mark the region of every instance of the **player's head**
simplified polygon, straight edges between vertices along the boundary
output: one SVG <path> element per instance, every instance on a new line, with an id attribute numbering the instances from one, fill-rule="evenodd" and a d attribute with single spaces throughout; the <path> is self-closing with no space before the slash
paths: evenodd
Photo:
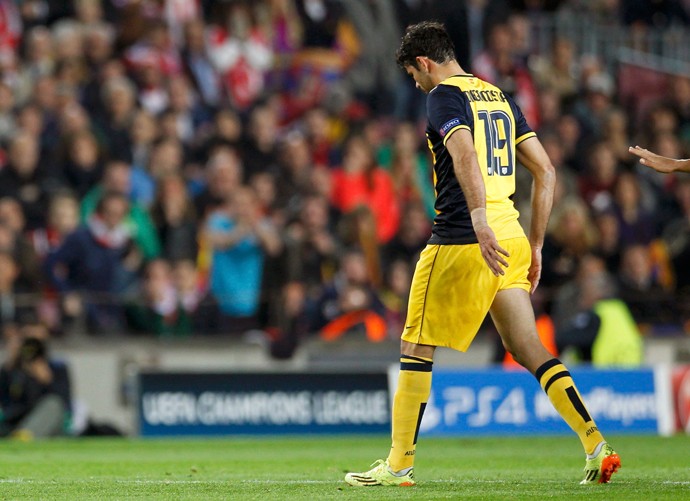
<path id="1" fill-rule="evenodd" d="M 455 60 L 454 46 L 443 25 L 437 22 L 425 21 L 408 27 L 396 55 L 397 64 L 414 78 L 419 88 L 428 93 L 434 86 L 431 82 L 428 74 L 429 70 L 427 62 L 431 61 L 438 64 L 450 63 Z"/>
<path id="2" fill-rule="evenodd" d="M 437 63 L 442 64 L 455 60 L 455 55 L 454 46 L 450 38 L 443 25 L 439 22 L 425 21 L 420 23 L 408 26 L 405 34 L 402 39 L 401 44 L 396 54 L 397 63 L 401 68 L 405 69 L 409 66 L 419 69 L 417 57 L 425 57 Z"/>

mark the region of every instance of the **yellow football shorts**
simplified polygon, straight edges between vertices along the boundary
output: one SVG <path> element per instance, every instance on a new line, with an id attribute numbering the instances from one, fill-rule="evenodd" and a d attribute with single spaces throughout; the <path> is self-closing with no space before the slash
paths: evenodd
<path id="1" fill-rule="evenodd" d="M 403 340 L 418 344 L 449 347 L 461 351 L 466 351 L 489 311 L 497 292 L 504 289 L 519 288 L 529 291 L 531 285 L 527 278 L 531 260 L 531 247 L 526 237 L 499 240 L 500 246 L 509 252 L 510 257 L 505 258 L 509 265 L 505 270 L 505 275 L 497 277 L 493 274 L 481 255 L 479 244 L 455 245 L 427 245 L 421 254 L 415 269 L 410 291 L 406 324 L 402 336 Z"/>

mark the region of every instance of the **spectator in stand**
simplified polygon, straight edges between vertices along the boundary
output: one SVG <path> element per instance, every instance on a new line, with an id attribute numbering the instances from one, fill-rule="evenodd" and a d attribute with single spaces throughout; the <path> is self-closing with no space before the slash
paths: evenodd
<path id="1" fill-rule="evenodd" d="M 615 296 L 611 288 L 611 281 L 603 273 L 595 273 L 582 278 L 581 290 L 576 302 L 578 310 L 565 327 L 557 331 L 557 343 L 559 351 L 562 352 L 569 348 L 574 348 L 583 361 L 592 363 L 596 366 L 637 366 L 642 362 L 643 356 L 642 342 L 639 330 L 626 304 Z"/>
<path id="2" fill-rule="evenodd" d="M 565 114 L 560 117 L 556 125 L 556 131 L 560 139 L 563 150 L 564 163 L 572 167 L 578 174 L 585 170 L 584 166 L 587 155 L 582 155 L 582 147 L 584 139 L 581 125 L 575 116 L 571 114 Z"/>
<path id="3" fill-rule="evenodd" d="M 0 197 L 15 197 L 20 203 L 29 229 L 34 229 L 44 225 L 47 205 L 47 195 L 58 186 L 55 178 L 49 175 L 39 164 L 40 147 L 37 139 L 25 132 L 19 132 L 12 140 L 8 149 L 8 164 L 0 172 Z"/>
<path id="4" fill-rule="evenodd" d="M 210 284 L 211 291 L 219 304 L 223 319 L 221 327 L 223 331 L 237 334 L 260 326 L 258 316 L 260 302 L 265 257 L 278 255 L 282 251 L 283 243 L 277 230 L 269 220 L 260 214 L 257 197 L 251 188 L 239 187 L 219 209 L 210 214 L 204 230 L 204 238 L 212 250 L 212 258 Z"/>
<path id="5" fill-rule="evenodd" d="M 106 62 L 112 58 L 114 49 L 113 45 L 115 38 L 114 30 L 112 26 L 102 21 L 93 21 L 84 27 L 84 50 L 85 62 L 88 68 L 92 71 L 98 71 Z M 98 6 L 99 2 L 89 2 Z"/>
<path id="6" fill-rule="evenodd" d="M 614 153 L 609 143 L 605 141 L 600 141 L 591 147 L 587 172 L 579 178 L 579 191 L 580 195 L 589 206 L 595 210 L 600 211 L 606 210 L 612 207 L 613 200 L 612 193 L 618 177 L 619 171 L 619 166 Z"/>
<path id="7" fill-rule="evenodd" d="M 303 200 L 298 218 L 287 226 L 286 233 L 287 261 L 288 275 L 292 281 L 301 283 L 305 290 L 305 296 L 313 298 L 323 283 L 332 279 L 337 268 L 338 260 L 338 250 L 341 245 L 332 229 L 328 200 L 318 195 L 308 195 Z"/>
<path id="8" fill-rule="evenodd" d="M 679 135 L 686 147 L 690 146 L 690 77 L 683 75 L 677 75 L 671 78 L 670 87 L 670 95 L 669 99 L 672 107 L 677 115 L 679 126 Z"/>
<path id="9" fill-rule="evenodd" d="M 146 169 L 149 163 L 149 158 L 153 149 L 154 144 L 159 135 L 158 124 L 155 117 L 151 114 L 143 110 L 138 110 L 133 117 L 130 133 L 131 155 L 133 169 L 138 171 Z"/>
<path id="10" fill-rule="evenodd" d="M 293 73 L 298 91 L 309 89 L 311 95 L 301 103 L 304 109 L 309 109 L 308 103 L 317 104 L 327 96 L 330 88 L 342 78 L 358 57 L 362 48 L 353 25 L 346 15 L 342 3 L 331 0 L 296 0 L 296 6 L 303 29 L 302 43 L 293 60 Z"/>
<path id="11" fill-rule="evenodd" d="M 244 169 L 236 148 L 229 146 L 219 146 L 213 150 L 205 168 L 207 180 L 205 188 L 194 199 L 197 216 L 203 221 L 210 213 L 225 204 L 232 196 L 242 183 Z"/>
<path id="12" fill-rule="evenodd" d="M 426 245 L 431 231 L 430 223 L 420 202 L 408 204 L 404 207 L 402 219 L 405 222 L 400 227 L 394 238 L 386 245 L 383 251 L 385 258 L 385 262 L 390 263 L 396 260 L 402 260 L 412 264 L 417 261 L 420 253 Z"/>
<path id="13" fill-rule="evenodd" d="M 169 174 L 158 181 L 158 192 L 154 203 L 151 209 L 151 217 L 156 228 L 162 249 L 162 257 L 170 261 L 187 260 L 195 261 L 198 249 L 197 236 L 197 221 L 195 209 L 191 199 L 188 194 L 184 180 L 180 175 Z"/>
<path id="14" fill-rule="evenodd" d="M 400 73 L 396 67 L 394 53 L 400 35 L 395 14 L 395 6 L 388 0 L 350 0 L 342 3 L 348 20 L 352 23 L 359 44 L 365 49 L 360 52 L 345 75 L 344 82 L 350 92 L 370 109 L 379 115 L 392 113 L 392 96 L 400 78 Z"/>
<path id="15" fill-rule="evenodd" d="M 124 77 L 114 77 L 104 82 L 101 91 L 101 97 L 105 110 L 105 115 L 100 117 L 99 130 L 99 135 L 105 138 L 109 155 L 113 158 L 129 161 L 131 148 L 129 133 L 131 125 L 136 109 L 136 90 L 132 83 Z"/>
<path id="16" fill-rule="evenodd" d="M 166 87 L 167 80 L 156 61 L 147 59 L 137 63 L 133 73 L 133 78 L 138 87 L 137 92 L 137 100 L 143 109 L 154 115 L 159 115 L 167 109 L 169 104 L 169 97 Z"/>
<path id="17" fill-rule="evenodd" d="M 233 3 L 228 6 L 223 25 L 213 27 L 208 36 L 209 43 L 208 48 L 209 57 L 222 79 L 223 84 L 233 106 L 240 110 L 247 110 L 261 94 L 264 88 L 266 75 L 270 68 L 273 56 L 270 45 L 256 25 L 253 23 L 249 5 L 242 3 Z"/>
<path id="18" fill-rule="evenodd" d="M 650 142 L 657 137 L 663 134 L 678 135 L 679 119 L 677 113 L 670 103 L 661 101 L 654 104 L 648 111 L 643 121 L 644 127 L 641 131 L 641 137 L 639 141 Z"/>
<path id="19" fill-rule="evenodd" d="M 591 221 L 586 205 L 578 198 L 568 198 L 556 207 L 550 221 L 542 251 L 543 261 L 543 270 L 540 284 L 544 286 L 558 286 L 573 278 L 579 265 L 580 260 L 594 249 L 597 241 L 597 236 Z"/>
<path id="20" fill-rule="evenodd" d="M 249 180 L 249 186 L 253 189 L 257 196 L 260 211 L 263 215 L 272 219 L 277 226 L 282 227 L 285 225 L 286 217 L 285 211 L 278 205 L 277 201 L 278 191 L 276 175 L 270 172 L 261 172 L 253 175 Z"/>
<path id="21" fill-rule="evenodd" d="M 93 134 L 87 131 L 83 131 L 75 134 L 68 140 L 67 149 L 67 157 L 61 167 L 62 176 L 71 190 L 73 190 L 79 198 L 83 197 L 100 181 L 103 174 L 103 166 L 98 144 Z"/>
<path id="22" fill-rule="evenodd" d="M 390 153 L 390 165 L 382 165 L 390 171 L 397 197 L 402 204 L 422 202 L 430 221 L 437 215 L 434 208 L 435 197 L 434 188 L 430 172 L 431 168 L 426 153 L 422 151 L 419 142 L 419 135 L 411 122 L 405 122 L 398 125 L 394 134 L 392 149 Z"/>
<path id="23" fill-rule="evenodd" d="M 279 203 L 287 213 L 294 216 L 298 213 L 306 195 L 312 191 L 313 171 L 323 167 L 316 167 L 313 163 L 310 146 L 305 135 L 300 130 L 290 131 L 284 138 L 279 149 L 279 172 L 281 181 L 278 190 Z"/>
<path id="24" fill-rule="evenodd" d="M 606 270 L 610 273 L 615 274 L 620 266 L 622 247 L 620 236 L 620 220 L 617 214 L 612 210 L 596 213 L 594 216 L 596 227 L 598 231 L 598 242 L 593 253 L 604 259 Z"/>
<path id="25" fill-rule="evenodd" d="M 582 133 L 585 138 L 590 141 L 603 137 L 605 120 L 607 116 L 613 108 L 613 97 L 615 89 L 615 85 L 611 77 L 601 69 L 588 75 L 583 71 L 584 85 L 584 97 L 575 103 L 573 111 L 582 128 Z"/>
<path id="26" fill-rule="evenodd" d="M 328 167 L 336 165 L 337 149 L 335 142 L 333 129 L 335 129 L 333 121 L 327 112 L 323 107 L 316 107 L 306 112 L 304 116 L 304 122 L 305 132 L 312 154 L 313 164 L 318 167 Z"/>
<path id="27" fill-rule="evenodd" d="M 618 277 L 620 298 L 626 303 L 637 323 L 642 325 L 642 329 L 648 329 L 660 324 L 668 324 L 679 320 L 672 302 L 672 296 L 669 290 L 665 289 L 658 279 L 659 274 L 654 265 L 649 247 L 642 245 L 631 245 L 623 251 L 621 266 Z"/>
<path id="28" fill-rule="evenodd" d="M 279 134 L 277 113 L 269 104 L 263 104 L 254 108 L 250 114 L 247 135 L 242 144 L 242 156 L 245 167 L 245 181 L 255 173 L 270 171 L 275 172 L 278 164 L 278 140 Z"/>
<path id="29" fill-rule="evenodd" d="M 655 215 L 660 222 L 675 217 L 678 211 L 673 202 L 674 198 L 673 193 L 676 179 L 675 175 L 667 175 L 662 171 L 657 170 L 644 167 L 643 165 L 637 165 L 633 170 L 641 183 L 650 187 L 653 196 L 656 200 Z M 671 133 L 662 133 L 657 135 L 652 143 L 653 148 L 661 157 L 665 157 L 669 159 L 677 159 L 681 157 L 683 152 L 683 148 L 678 136 Z M 629 148 L 628 151 L 637 156 L 642 150 L 633 150 Z"/>
<path id="30" fill-rule="evenodd" d="M 681 304 L 689 304 L 686 299 L 690 294 L 690 269 L 687 265 L 690 255 L 690 178 L 679 178 L 675 190 L 675 196 L 679 209 L 678 215 L 664 224 L 662 231 L 662 237 L 668 249 L 669 256 L 672 262 L 675 276 L 677 298 Z M 655 157 L 648 162 L 656 161 Z"/>
<path id="31" fill-rule="evenodd" d="M 185 156 L 183 145 L 177 138 L 164 137 L 155 142 L 148 159 L 148 163 L 145 170 L 140 170 L 136 171 L 136 176 L 133 175 L 133 198 L 145 207 L 150 207 L 154 200 L 156 183 L 166 176 L 177 175 L 182 175 Z"/>
<path id="32" fill-rule="evenodd" d="M 548 58 L 543 57 L 535 59 L 533 63 L 536 83 L 543 90 L 549 90 L 555 93 L 560 105 L 568 105 L 574 101 L 579 91 L 577 63 L 575 57 L 575 48 L 572 41 L 563 37 L 556 37 L 553 41 L 551 53 Z"/>
<path id="33" fill-rule="evenodd" d="M 185 43 L 181 54 L 184 67 L 199 95 L 206 106 L 215 107 L 220 103 L 222 94 L 221 81 L 208 54 L 205 33 L 205 26 L 202 19 L 192 19 L 184 26 L 184 37 Z"/>
<path id="34" fill-rule="evenodd" d="M 585 254 L 579 261 L 576 272 L 572 278 L 563 282 L 559 287 L 555 288 L 555 292 L 550 299 L 551 316 L 556 330 L 561 331 L 574 322 L 575 317 L 581 310 L 580 302 L 586 284 L 589 280 L 598 279 L 610 284 L 609 293 L 614 294 L 615 277 L 618 270 L 614 270 L 612 274 L 607 270 L 605 262 L 601 257 L 594 254 Z"/>
<path id="35" fill-rule="evenodd" d="M 65 238 L 77 229 L 80 221 L 79 212 L 79 202 L 76 196 L 68 192 L 62 192 L 55 195 L 51 198 L 48 210 L 47 223 L 45 227 L 37 229 L 30 233 L 30 240 L 39 259 L 42 260 L 61 245 Z"/>
<path id="36" fill-rule="evenodd" d="M 320 332 L 322 338 L 331 341 L 337 339 L 343 335 L 364 326 L 366 338 L 375 342 L 384 340 L 387 335 L 384 319 L 385 311 L 376 289 L 372 284 L 369 274 L 365 256 L 361 251 L 353 249 L 348 251 L 342 256 L 338 272 L 331 282 L 323 284 L 320 295 L 315 304 L 309 306 L 307 312 L 312 332 Z"/>
<path id="37" fill-rule="evenodd" d="M 645 208 L 642 192 L 637 176 L 629 172 L 622 172 L 619 176 L 613 189 L 614 203 L 614 209 L 619 221 L 619 237 L 622 247 L 637 244 L 648 245 L 656 236 L 656 223 L 651 212 Z"/>
<path id="38" fill-rule="evenodd" d="M 52 43 L 50 31 L 44 26 L 36 26 L 26 31 L 26 47 L 25 70 L 29 75 L 32 80 L 44 75 L 52 74 L 55 65 L 53 52 L 54 48 Z"/>
<path id="39" fill-rule="evenodd" d="M 156 259 L 147 263 L 139 293 L 130 300 L 125 307 L 125 312 L 128 327 L 135 332 L 142 334 L 155 335 L 161 337 L 187 337 L 193 333 L 192 320 L 180 303 L 176 289 L 173 281 L 170 263 L 163 259 Z"/>
<path id="40" fill-rule="evenodd" d="M 132 193 L 132 176 L 131 167 L 125 163 L 117 161 L 111 161 L 106 165 L 102 181 L 97 185 L 81 200 L 81 215 L 82 221 L 87 221 L 96 208 L 105 193 L 112 192 L 121 194 L 129 200 Z M 136 242 L 145 259 L 151 259 L 160 255 L 160 245 L 155 228 L 148 213 L 145 208 L 133 200 L 128 206 L 128 212 L 125 223 L 128 227 L 129 234 Z"/>
<path id="41" fill-rule="evenodd" d="M 563 113 L 563 106 L 557 93 L 549 88 L 540 90 L 539 95 L 539 107 L 541 118 L 540 129 L 537 131 L 542 132 L 552 133 L 557 130 L 558 122 Z"/>
<path id="42" fill-rule="evenodd" d="M 179 303 L 184 311 L 191 319 L 193 334 L 218 334 L 219 318 L 219 310 L 218 303 L 208 291 L 202 285 L 196 265 L 193 261 L 186 259 L 173 262 L 173 280 L 175 285 Z"/>
<path id="43" fill-rule="evenodd" d="M 36 309 L 34 305 L 36 298 L 36 291 L 34 287 L 30 288 L 19 280 L 20 274 L 20 267 L 17 261 L 11 252 L 4 249 L 0 251 L 0 329 L 6 331 L 8 327 L 15 326 L 24 319 L 32 315 L 36 316 Z"/>
<path id="44" fill-rule="evenodd" d="M 90 114 L 96 123 L 101 124 L 106 123 L 108 114 L 107 103 L 103 93 L 103 88 L 107 82 L 120 79 L 126 80 L 126 71 L 123 62 L 119 59 L 111 57 L 89 72 L 85 86 L 83 90 L 81 101 L 85 108 L 89 110 Z"/>
<path id="45" fill-rule="evenodd" d="M 210 126 L 211 116 L 199 97 L 192 89 L 186 77 L 180 75 L 171 78 L 168 82 L 167 89 L 169 97 L 168 108 L 168 112 L 174 116 L 179 140 L 188 148 L 192 146 L 195 139 L 200 130 Z"/>
<path id="46" fill-rule="evenodd" d="M 603 123 L 603 139 L 606 140 L 612 149 L 616 158 L 619 163 L 630 163 L 630 155 L 628 149 L 630 142 L 629 132 L 630 126 L 626 113 L 620 108 L 612 108 L 604 118 Z"/>
<path id="47" fill-rule="evenodd" d="M 62 108 L 60 115 L 56 118 L 58 119 L 57 125 L 60 136 L 60 143 L 57 151 L 64 156 L 63 151 L 68 149 L 64 145 L 75 135 L 82 133 L 89 133 L 93 134 L 93 129 L 90 116 L 86 109 L 81 104 L 73 103 Z M 100 150 L 101 143 L 98 138 L 94 135 Z"/>
<path id="48" fill-rule="evenodd" d="M 213 127 L 208 132 L 208 136 L 202 144 L 196 154 L 197 161 L 205 162 L 208 160 L 207 156 L 209 152 L 214 151 L 217 146 L 224 146 L 239 147 L 241 139 L 243 136 L 243 126 L 239 115 L 232 108 L 221 108 L 216 112 L 213 122 Z"/>
<path id="49" fill-rule="evenodd" d="M 390 175 L 376 164 L 371 147 L 362 136 L 355 135 L 348 139 L 345 146 L 342 166 L 334 172 L 331 199 L 331 203 L 343 213 L 351 212 L 361 205 L 368 207 L 375 219 L 377 238 L 380 243 L 385 243 L 391 240 L 397 231 L 400 223 L 400 208 Z"/>
<path id="50" fill-rule="evenodd" d="M 27 236 L 26 218 L 18 201 L 10 197 L 0 198 L 0 223 L 4 231 L 8 233 L 6 243 L 3 247 L 8 251 L 12 252 L 19 266 L 19 274 L 18 281 L 25 290 L 37 291 L 42 279 L 39 260 Z"/>
<path id="51" fill-rule="evenodd" d="M 135 281 L 137 271 L 142 261 L 142 253 L 134 244 L 127 220 L 129 201 L 121 192 L 106 192 L 99 200 L 96 211 L 88 217 L 84 225 L 69 235 L 55 251 L 49 255 L 45 263 L 46 273 L 51 282 L 62 295 L 63 309 L 68 319 L 85 315 L 90 335 L 100 335 L 121 332 L 123 325 L 122 309 L 120 302 L 121 296 Z"/>
<path id="52" fill-rule="evenodd" d="M 381 292 L 380 297 L 385 309 L 385 317 L 388 333 L 388 337 L 394 340 L 399 339 L 400 333 L 404 330 L 408 303 L 410 285 L 412 278 L 412 266 L 409 260 L 398 259 L 390 263 L 384 276 L 384 283 Z"/>
<path id="53" fill-rule="evenodd" d="M 514 40 L 514 34 L 509 23 L 495 23 L 489 30 L 487 48 L 479 54 L 472 62 L 472 70 L 475 75 L 496 85 L 513 97 L 522 110 L 528 123 L 535 130 L 539 128 L 540 120 L 538 108 L 538 100 L 535 85 L 530 74 L 521 61 L 516 58 Z"/>
<path id="54" fill-rule="evenodd" d="M 51 26 L 52 32 L 52 39 L 56 61 L 60 63 L 66 60 L 83 57 L 83 33 L 79 23 L 73 19 L 67 18 L 59 20 Z"/>
<path id="55" fill-rule="evenodd" d="M 169 29 L 165 21 L 158 19 L 150 19 L 144 35 L 134 44 L 125 51 L 124 58 L 126 63 L 134 72 L 143 68 L 150 68 L 153 74 L 158 74 L 165 78 L 180 74 L 182 69 L 181 59 L 177 48 L 174 43 Z"/>

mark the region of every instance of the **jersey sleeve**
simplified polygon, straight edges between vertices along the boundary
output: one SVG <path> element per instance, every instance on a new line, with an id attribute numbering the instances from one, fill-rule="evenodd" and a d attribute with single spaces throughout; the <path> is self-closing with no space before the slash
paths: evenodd
<path id="1" fill-rule="evenodd" d="M 526 139 L 537 136 L 536 135 L 527 122 L 525 117 L 520 108 L 510 96 L 506 95 L 507 98 L 514 115 L 516 128 L 515 139 L 515 144 L 516 146 Z"/>
<path id="2" fill-rule="evenodd" d="M 469 109 L 469 102 L 463 92 L 456 87 L 443 85 L 439 85 L 428 95 L 427 102 L 427 113 L 429 122 L 431 126 L 442 138 L 444 145 L 449 137 L 458 130 L 463 128 L 471 131 L 473 124 L 472 114 Z"/>

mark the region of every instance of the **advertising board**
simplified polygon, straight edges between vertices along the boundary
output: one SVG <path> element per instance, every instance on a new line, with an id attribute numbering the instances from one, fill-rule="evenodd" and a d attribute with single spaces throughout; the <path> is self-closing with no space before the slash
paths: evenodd
<path id="1" fill-rule="evenodd" d="M 385 373 L 350 374 L 346 373 L 142 373 L 139 377 L 139 431 L 142 436 L 177 435 L 277 434 L 296 433 L 356 433 L 389 432 L 390 415 L 387 377 Z"/>
<path id="2" fill-rule="evenodd" d="M 533 376 L 524 370 L 507 371 L 500 368 L 465 370 L 438 368 L 433 373 L 432 394 L 421 423 L 420 434 L 433 435 L 515 435 L 519 434 L 570 433 L 570 429 L 557 413 Z M 674 428 L 670 398 L 670 375 L 667 371 L 644 368 L 633 370 L 607 370 L 578 368 L 570 371 L 590 412 L 599 428 L 609 433 L 652 433 L 671 434 Z M 389 375 L 392 387 L 397 379 L 397 367 L 391 367 Z"/>

